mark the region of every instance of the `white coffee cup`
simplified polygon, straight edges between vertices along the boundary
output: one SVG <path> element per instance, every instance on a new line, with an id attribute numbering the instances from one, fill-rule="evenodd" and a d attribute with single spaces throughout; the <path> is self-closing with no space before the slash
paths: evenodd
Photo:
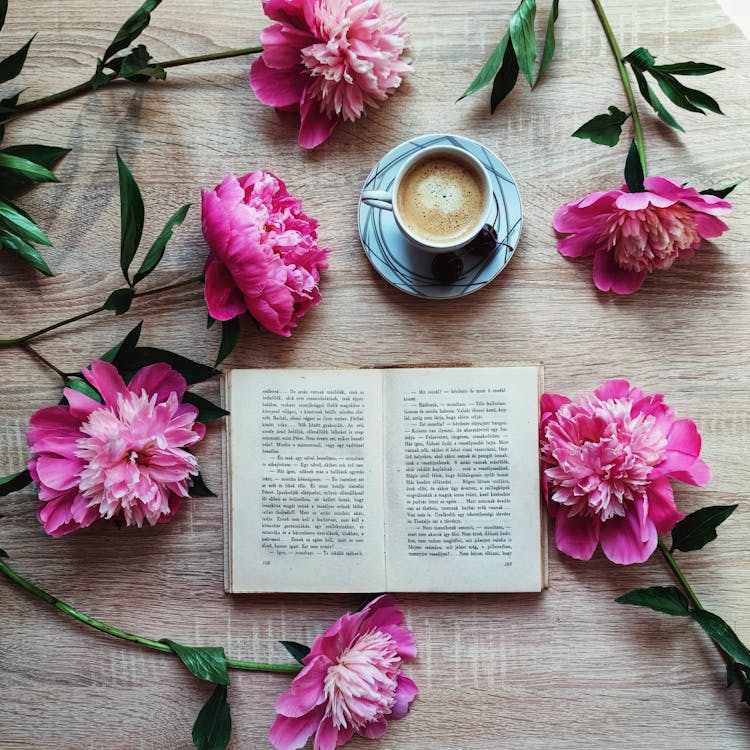
<path id="1" fill-rule="evenodd" d="M 444 253 L 457 250 L 472 241 L 487 223 L 492 203 L 492 187 L 487 169 L 477 158 L 463 148 L 450 145 L 434 145 L 418 151 L 401 165 L 389 190 L 364 190 L 360 199 L 367 205 L 377 209 L 392 211 L 398 228 L 412 244 L 433 253 Z"/>

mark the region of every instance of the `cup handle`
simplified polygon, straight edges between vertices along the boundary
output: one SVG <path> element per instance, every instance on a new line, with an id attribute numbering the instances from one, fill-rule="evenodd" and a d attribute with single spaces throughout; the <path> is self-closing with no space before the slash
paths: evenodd
<path id="1" fill-rule="evenodd" d="M 390 192 L 379 190 L 370 190 L 368 191 L 363 191 L 361 195 L 362 202 L 371 207 L 393 211 L 393 200 Z"/>

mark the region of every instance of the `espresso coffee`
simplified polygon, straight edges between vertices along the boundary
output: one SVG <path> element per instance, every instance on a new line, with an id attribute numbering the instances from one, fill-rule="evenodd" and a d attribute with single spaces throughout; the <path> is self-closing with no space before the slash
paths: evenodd
<path id="1" fill-rule="evenodd" d="M 401 180 L 396 198 L 399 215 L 405 229 L 416 238 L 431 244 L 449 244 L 460 241 L 475 231 L 484 213 L 486 198 L 483 180 L 471 164 L 446 154 L 427 155 L 410 167 Z"/>

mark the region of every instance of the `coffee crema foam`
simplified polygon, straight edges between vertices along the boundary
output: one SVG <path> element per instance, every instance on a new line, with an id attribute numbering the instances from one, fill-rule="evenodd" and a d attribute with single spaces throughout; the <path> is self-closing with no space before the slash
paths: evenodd
<path id="1" fill-rule="evenodd" d="M 476 227 L 483 214 L 485 203 L 485 194 L 482 180 L 471 165 L 448 156 L 437 155 L 433 157 L 426 157 L 410 167 L 402 179 L 398 190 L 397 203 L 400 216 L 405 228 L 415 237 L 431 243 L 449 243 L 459 241 Z"/>

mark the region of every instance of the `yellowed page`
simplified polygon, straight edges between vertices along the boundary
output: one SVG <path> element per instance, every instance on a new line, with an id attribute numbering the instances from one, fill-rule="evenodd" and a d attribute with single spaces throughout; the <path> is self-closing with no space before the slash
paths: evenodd
<path id="1" fill-rule="evenodd" d="M 376 591 L 385 589 L 384 552 L 384 520 L 382 476 L 382 384 L 380 372 L 364 370 L 232 370 L 228 379 L 230 422 L 229 466 L 231 493 L 229 544 L 231 592 L 341 592 Z"/>
<path id="2" fill-rule="evenodd" d="M 490 592 L 509 591 L 539 591 L 543 587 L 538 465 L 538 415 L 540 368 L 530 366 L 493 368 L 399 369 L 384 371 L 386 450 L 386 553 L 387 589 L 394 591 Z"/>

